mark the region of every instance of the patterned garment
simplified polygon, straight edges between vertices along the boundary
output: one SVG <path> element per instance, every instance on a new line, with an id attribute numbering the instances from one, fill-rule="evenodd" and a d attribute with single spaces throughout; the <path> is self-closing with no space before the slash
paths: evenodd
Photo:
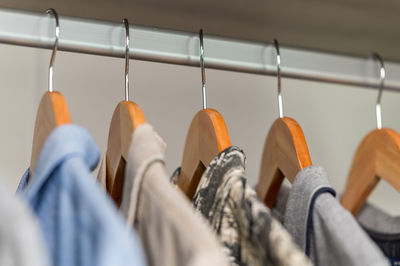
<path id="1" fill-rule="evenodd" d="M 259 199 L 255 192 L 247 183 L 244 170 L 246 158 L 242 150 L 236 147 L 232 146 L 219 154 L 210 164 L 202 176 L 193 200 L 194 207 L 207 218 L 212 228 L 223 244 L 224 251 L 228 256 L 232 265 L 239 265 L 243 266 L 252 265 L 256 266 L 263 265 L 312 265 L 305 254 L 298 249 L 287 232 L 277 220 L 272 217 L 269 210 Z M 171 178 L 172 183 L 177 184 L 179 176 L 180 169 L 177 169 Z"/>

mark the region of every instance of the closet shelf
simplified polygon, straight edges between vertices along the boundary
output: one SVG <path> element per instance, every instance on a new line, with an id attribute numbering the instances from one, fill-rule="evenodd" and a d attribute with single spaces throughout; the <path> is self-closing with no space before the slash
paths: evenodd
<path id="1" fill-rule="evenodd" d="M 379 88 L 379 72 L 378 63 L 371 59 L 353 56 L 301 49 L 294 47 L 285 46 L 280 48 L 282 77 L 374 88 Z M 199 66 L 199 42 L 198 33 L 175 31 L 141 26 L 130 24 L 130 30 L 131 42 L 130 57 L 134 59 L 191 66 Z M 270 75 L 276 75 L 276 58 L 274 46 L 268 43 L 261 43 L 211 36 L 205 32 L 204 38 L 205 60 L 205 66 L 209 68 L 250 73 Z M 124 57 L 125 41 L 125 32 L 123 23 L 117 23 L 63 16 L 60 13 L 60 29 L 59 50 L 64 51 L 118 57 Z M 0 9 L 0 42 L 9 44 L 51 49 L 54 43 L 54 32 L 55 24 L 54 19 L 44 13 L 21 11 L 9 9 Z M 386 72 L 385 89 L 400 91 L 400 64 L 393 62 L 385 62 Z"/>

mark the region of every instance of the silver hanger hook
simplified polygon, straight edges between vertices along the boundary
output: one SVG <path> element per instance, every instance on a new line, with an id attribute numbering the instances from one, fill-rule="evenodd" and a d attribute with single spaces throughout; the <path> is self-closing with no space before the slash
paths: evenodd
<path id="1" fill-rule="evenodd" d="M 56 54 L 58 48 L 59 34 L 60 31 L 58 14 L 57 13 L 54 9 L 50 8 L 46 11 L 46 14 L 50 14 L 54 16 L 56 21 L 55 40 L 55 41 L 51 57 L 50 61 L 49 70 L 48 90 L 49 92 L 53 92 L 54 78 L 53 80 L 54 72 L 54 65 Z"/>
<path id="2" fill-rule="evenodd" d="M 126 36 L 125 56 L 125 101 L 129 101 L 129 54 L 130 42 L 129 27 L 129 23 L 127 19 L 125 18 L 124 17 L 123 22 L 125 26 Z"/>
<path id="3" fill-rule="evenodd" d="M 283 104 L 281 90 L 281 59 L 280 54 L 279 43 L 277 39 L 275 39 L 273 40 L 276 51 L 277 70 L 278 88 L 278 104 L 279 114 L 279 118 L 282 118 L 283 116 Z"/>
<path id="4" fill-rule="evenodd" d="M 386 76 L 386 72 L 383 59 L 381 57 L 379 54 L 374 52 L 371 55 L 372 58 L 378 61 L 380 70 L 380 84 L 379 91 L 376 103 L 376 112 L 377 128 L 380 129 L 382 128 L 382 122 L 381 103 L 382 93 L 383 91 L 385 78 Z"/>
<path id="5" fill-rule="evenodd" d="M 204 54 L 203 35 L 203 31 L 201 28 L 199 32 L 200 46 L 200 63 L 202 79 L 202 93 L 203 109 L 205 109 L 207 108 L 206 89 L 206 80 L 205 75 L 204 58 Z"/>

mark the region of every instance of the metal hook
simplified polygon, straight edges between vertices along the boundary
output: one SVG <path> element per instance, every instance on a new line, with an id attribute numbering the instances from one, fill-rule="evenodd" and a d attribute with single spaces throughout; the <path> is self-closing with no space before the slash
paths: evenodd
<path id="1" fill-rule="evenodd" d="M 129 23 L 127 19 L 125 18 L 124 17 L 123 22 L 125 26 L 126 36 L 125 56 L 125 101 L 129 101 L 129 52 L 130 42 L 129 27 Z"/>
<path id="2" fill-rule="evenodd" d="M 277 65 L 277 69 L 278 87 L 278 104 L 279 114 L 279 118 L 282 118 L 283 116 L 283 104 L 281 90 L 281 68 L 280 64 L 281 64 L 280 54 L 279 43 L 277 39 L 275 39 L 273 40 L 276 51 L 277 56 L 276 57 Z"/>
<path id="3" fill-rule="evenodd" d="M 199 32 L 200 46 L 200 63 L 202 78 L 202 93 L 203 109 L 205 109 L 207 108 L 206 89 L 206 81 L 205 74 L 204 59 L 204 55 L 203 36 L 203 31 L 201 28 Z"/>
<path id="4" fill-rule="evenodd" d="M 376 112 L 377 128 L 380 129 L 382 128 L 382 121 L 381 104 L 382 92 L 383 92 L 385 76 L 386 76 L 386 72 L 383 59 L 381 57 L 379 54 L 374 52 L 374 53 L 371 54 L 372 58 L 378 61 L 380 69 L 380 86 L 376 104 Z"/>
<path id="5" fill-rule="evenodd" d="M 50 14 L 54 16 L 56 21 L 56 26 L 55 37 L 56 37 L 52 53 L 50 61 L 49 71 L 48 90 L 49 92 L 53 92 L 54 78 L 53 80 L 54 72 L 54 65 L 56 54 L 58 47 L 59 34 L 60 30 L 59 25 L 59 20 L 57 12 L 54 9 L 50 8 L 46 11 L 46 14 Z"/>

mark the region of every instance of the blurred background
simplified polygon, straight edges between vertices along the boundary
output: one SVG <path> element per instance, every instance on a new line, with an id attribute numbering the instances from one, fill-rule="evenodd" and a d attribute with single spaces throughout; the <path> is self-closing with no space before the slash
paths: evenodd
<path id="1" fill-rule="evenodd" d="M 282 83 L 284 110 L 285 114 L 296 119 L 302 127 L 308 143 L 313 163 L 325 167 L 329 173 L 331 182 L 338 192 L 342 191 L 354 153 L 361 139 L 376 126 L 375 113 L 375 105 L 377 90 L 287 79 L 283 79 Z M 2 124 L 0 143 L 0 173 L 12 187 L 16 187 L 23 173 L 29 165 L 35 116 L 42 95 L 47 89 L 48 65 L 51 51 L 38 49 L 5 45 L 0 45 L 0 68 L 1 78 L 0 103 L 0 120 Z M 130 79 L 131 99 L 140 105 L 147 119 L 167 143 L 167 169 L 170 174 L 180 165 L 186 134 L 192 118 L 201 107 L 201 77 L 199 68 L 131 60 Z M 277 92 L 276 77 L 248 74 L 206 69 L 208 106 L 217 109 L 223 116 L 228 127 L 232 143 L 244 150 L 247 156 L 247 170 L 249 182 L 254 185 L 257 181 L 264 142 L 270 126 L 278 115 L 276 96 Z M 124 96 L 124 59 L 62 52 L 58 52 L 55 67 L 55 88 L 63 93 L 67 101 L 73 121 L 89 130 L 103 153 L 106 149 L 109 126 L 114 109 Z M 384 91 L 382 101 L 383 125 L 400 131 L 399 107 L 400 93 Z M 398 206 L 400 195 L 382 180 L 369 199 L 392 213 L 400 213 Z"/>

